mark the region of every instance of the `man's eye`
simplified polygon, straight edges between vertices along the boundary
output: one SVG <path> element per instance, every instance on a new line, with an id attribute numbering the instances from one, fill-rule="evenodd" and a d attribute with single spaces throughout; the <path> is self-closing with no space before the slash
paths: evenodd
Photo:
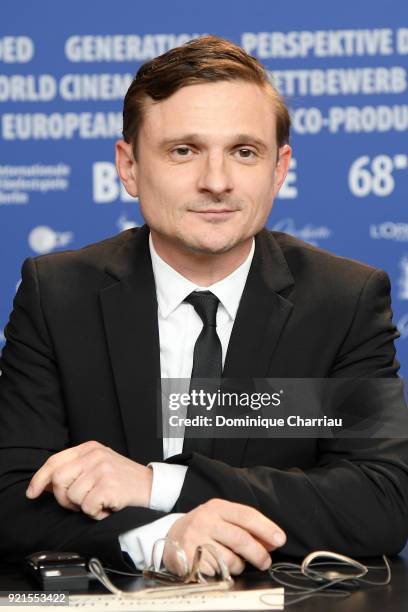
<path id="1" fill-rule="evenodd" d="M 191 150 L 189 147 L 185 146 L 179 146 L 181 147 L 177 147 L 172 150 L 172 154 L 175 154 L 176 156 L 183 157 L 187 157 L 191 151 Z"/>
<path id="2" fill-rule="evenodd" d="M 239 157 L 243 159 L 251 159 L 256 156 L 255 152 L 252 150 L 248 148 L 241 148 L 236 151 Z"/>

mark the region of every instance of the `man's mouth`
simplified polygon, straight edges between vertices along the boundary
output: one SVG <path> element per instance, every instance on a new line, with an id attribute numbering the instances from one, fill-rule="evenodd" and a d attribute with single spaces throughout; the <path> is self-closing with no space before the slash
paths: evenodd
<path id="1" fill-rule="evenodd" d="M 210 209 L 199 210 L 195 210 L 189 211 L 197 214 L 201 218 L 208 221 L 213 222 L 228 220 L 230 218 L 237 212 L 237 209 L 223 208 L 208 208 Z"/>
<path id="2" fill-rule="evenodd" d="M 199 210 L 195 212 L 204 213 L 224 213 L 235 212 L 235 209 L 223 208 L 222 209 L 218 208 L 208 208 L 210 209 L 200 210 Z"/>

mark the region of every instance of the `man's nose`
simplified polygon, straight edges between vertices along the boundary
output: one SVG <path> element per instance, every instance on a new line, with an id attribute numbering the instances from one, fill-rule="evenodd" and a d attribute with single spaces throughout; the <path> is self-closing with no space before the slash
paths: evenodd
<path id="1" fill-rule="evenodd" d="M 198 189 L 201 191 L 205 191 L 217 195 L 230 192 L 233 188 L 232 180 L 228 161 L 221 152 L 216 154 L 212 154 L 207 156 L 203 163 L 198 180 Z"/>

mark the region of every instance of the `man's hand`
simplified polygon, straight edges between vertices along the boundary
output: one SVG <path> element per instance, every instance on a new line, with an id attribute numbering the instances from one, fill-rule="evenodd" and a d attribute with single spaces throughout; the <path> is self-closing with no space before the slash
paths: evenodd
<path id="1" fill-rule="evenodd" d="M 259 569 L 264 570 L 268 568 L 272 561 L 268 553 L 283 545 L 286 541 L 285 533 L 272 521 L 252 507 L 219 499 L 212 499 L 189 512 L 174 523 L 167 535 L 168 540 L 176 541 L 185 552 L 190 569 L 196 547 L 201 544 L 210 543 L 221 553 L 231 573 L 236 575 L 242 572 L 247 561 Z M 173 573 L 180 574 L 182 569 L 177 559 L 175 547 L 166 544 L 163 555 L 163 562 L 167 569 Z M 207 556 L 201 565 L 202 571 L 209 575 L 214 575 L 214 564 Z"/>
<path id="2" fill-rule="evenodd" d="M 52 455 L 34 475 L 26 492 L 27 497 L 31 499 L 36 498 L 46 490 L 52 492 L 59 504 L 65 508 L 76 511 L 81 511 L 97 520 L 105 518 L 112 512 L 117 511 L 128 506 L 137 506 L 148 507 L 150 498 L 153 475 L 152 470 L 123 456 L 95 441 L 90 441 Z"/>

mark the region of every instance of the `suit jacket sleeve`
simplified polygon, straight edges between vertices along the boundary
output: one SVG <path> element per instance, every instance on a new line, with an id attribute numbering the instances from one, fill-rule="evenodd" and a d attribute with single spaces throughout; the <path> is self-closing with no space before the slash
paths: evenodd
<path id="1" fill-rule="evenodd" d="M 57 504 L 52 494 L 44 493 L 39 499 L 32 501 L 25 498 L 25 491 L 34 472 L 53 454 L 71 446 L 69 431 L 69 418 L 64 407 L 64 393 L 58 373 L 58 364 L 53 346 L 42 311 L 40 290 L 37 278 L 35 261 L 27 260 L 23 267 L 23 281 L 15 298 L 13 312 L 5 331 L 7 341 L 1 362 L 0 393 L 0 523 L 3 527 L 0 542 L 0 550 L 10 562 L 34 551 L 51 549 L 76 551 L 87 556 L 96 555 L 114 567 L 126 566 L 119 544 L 119 534 L 162 517 L 165 513 L 143 508 L 130 507 L 113 514 L 102 521 L 94 521 L 82 513 L 75 513 L 64 509 Z"/>
<path id="2" fill-rule="evenodd" d="M 291 555 L 302 556 L 315 549 L 329 549 L 356 556 L 364 556 L 396 553 L 404 546 L 408 532 L 408 439 L 342 439 L 320 439 L 316 465 L 309 469 L 304 469 L 300 466 L 282 470 L 260 464 L 255 467 L 234 467 L 195 453 L 170 459 L 178 463 L 185 462 L 189 467 L 181 494 L 173 511 L 186 512 L 211 498 L 217 497 L 253 506 L 268 516 L 286 531 L 288 538 L 283 552 Z M 331 369 L 330 377 L 396 377 L 397 367 L 393 342 L 398 335 L 391 320 L 390 289 L 387 275 L 381 271 L 373 271 L 362 289 L 351 325 Z M 398 401 L 398 409 L 405 410 L 402 393 Z"/>

